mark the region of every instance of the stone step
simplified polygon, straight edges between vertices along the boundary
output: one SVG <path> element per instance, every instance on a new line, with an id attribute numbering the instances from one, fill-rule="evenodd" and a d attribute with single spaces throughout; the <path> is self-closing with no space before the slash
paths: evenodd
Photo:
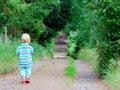
<path id="1" fill-rule="evenodd" d="M 66 52 L 67 48 L 67 45 L 55 45 L 54 50 L 56 52 Z"/>
<path id="2" fill-rule="evenodd" d="M 57 59 L 65 59 L 66 57 L 66 53 L 64 52 L 54 52 L 54 58 Z"/>
<path id="3" fill-rule="evenodd" d="M 54 59 L 65 59 L 67 57 L 65 56 L 54 56 Z"/>

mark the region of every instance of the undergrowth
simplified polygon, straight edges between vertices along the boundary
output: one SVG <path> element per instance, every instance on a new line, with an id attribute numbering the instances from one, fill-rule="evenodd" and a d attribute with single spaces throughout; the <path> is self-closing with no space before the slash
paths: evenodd
<path id="1" fill-rule="evenodd" d="M 77 58 L 80 59 L 88 61 L 93 67 L 94 69 L 98 63 L 97 61 L 98 55 L 96 51 L 96 48 L 91 48 L 91 49 L 87 47 L 83 48 L 78 52 Z"/>

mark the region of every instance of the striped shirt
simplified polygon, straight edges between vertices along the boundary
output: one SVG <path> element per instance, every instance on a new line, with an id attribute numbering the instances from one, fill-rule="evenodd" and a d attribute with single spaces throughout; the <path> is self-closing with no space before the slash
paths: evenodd
<path id="1" fill-rule="evenodd" d="M 23 43 L 19 46 L 18 47 L 16 51 L 16 55 L 18 56 L 18 66 L 21 67 L 31 67 L 32 65 L 32 57 L 33 49 L 30 45 L 26 43 Z"/>

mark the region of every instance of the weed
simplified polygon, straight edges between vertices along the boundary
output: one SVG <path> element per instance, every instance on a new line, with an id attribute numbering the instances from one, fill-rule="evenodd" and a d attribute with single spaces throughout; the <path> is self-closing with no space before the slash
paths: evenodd
<path id="1" fill-rule="evenodd" d="M 75 65 L 75 62 L 73 58 L 69 57 L 66 58 L 66 59 L 68 63 L 68 67 L 67 65 L 64 69 L 64 75 L 70 77 L 75 77 L 76 69 L 74 63 Z"/>

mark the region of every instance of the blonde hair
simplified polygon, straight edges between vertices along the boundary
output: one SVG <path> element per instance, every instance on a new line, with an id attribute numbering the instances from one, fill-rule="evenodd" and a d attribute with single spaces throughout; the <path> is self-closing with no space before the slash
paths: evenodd
<path id="1" fill-rule="evenodd" d="M 30 35 L 26 33 L 24 33 L 21 38 L 21 41 L 25 43 L 30 43 Z"/>

